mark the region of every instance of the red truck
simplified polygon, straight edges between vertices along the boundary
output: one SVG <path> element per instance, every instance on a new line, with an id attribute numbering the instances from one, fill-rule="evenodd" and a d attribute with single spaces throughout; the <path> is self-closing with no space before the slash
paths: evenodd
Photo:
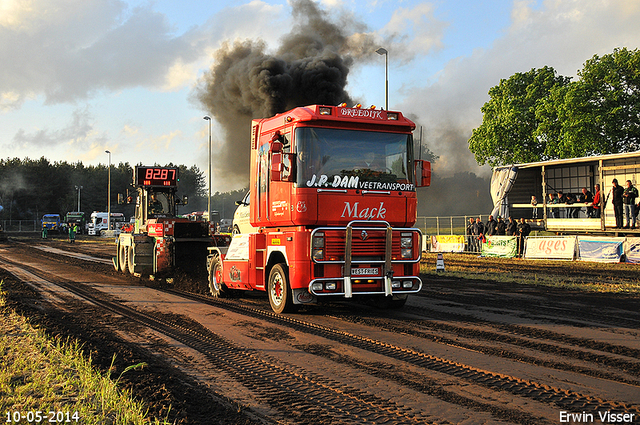
<path id="1" fill-rule="evenodd" d="M 317 303 L 320 299 L 337 298 L 368 297 L 385 307 L 396 308 L 404 305 L 408 295 L 420 291 L 419 264 L 421 257 L 421 231 L 415 227 L 417 207 L 416 188 L 430 185 L 431 169 L 429 161 L 414 160 L 412 132 L 416 125 L 399 112 L 338 106 L 313 105 L 294 109 L 267 119 L 253 120 L 251 131 L 250 219 L 253 233 L 234 235 L 229 248 L 210 246 L 207 261 L 210 292 L 217 297 L 236 290 L 259 290 L 267 292 L 271 307 L 276 313 L 293 312 L 299 305 Z"/>

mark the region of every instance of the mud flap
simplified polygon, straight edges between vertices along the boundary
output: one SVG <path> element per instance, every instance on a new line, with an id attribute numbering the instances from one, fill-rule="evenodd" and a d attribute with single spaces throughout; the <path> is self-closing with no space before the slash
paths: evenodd
<path id="1" fill-rule="evenodd" d="M 293 297 L 293 304 L 317 304 L 317 297 L 309 292 L 306 288 L 292 289 Z"/>

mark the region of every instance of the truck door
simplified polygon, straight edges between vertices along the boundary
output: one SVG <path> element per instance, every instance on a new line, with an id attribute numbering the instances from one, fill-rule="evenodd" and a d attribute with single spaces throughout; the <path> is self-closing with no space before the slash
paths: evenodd
<path id="1" fill-rule="evenodd" d="M 257 160 L 258 170 L 257 183 L 256 210 L 258 221 L 265 222 L 269 220 L 268 207 L 269 170 L 269 143 L 264 143 L 259 147 Z"/>
<path id="2" fill-rule="evenodd" d="M 284 154 L 290 154 L 292 150 L 291 143 L 291 133 L 285 133 L 279 136 L 278 141 L 282 144 L 280 154 L 280 160 L 282 169 L 279 173 L 281 177 L 275 177 L 271 175 L 267 183 L 268 195 L 268 213 L 270 225 L 291 225 L 291 201 L 292 183 L 285 180 L 284 174 L 288 175 L 292 174 L 294 165 L 290 162 L 290 157 Z M 272 153 L 270 166 L 271 168 L 274 162 Z"/>

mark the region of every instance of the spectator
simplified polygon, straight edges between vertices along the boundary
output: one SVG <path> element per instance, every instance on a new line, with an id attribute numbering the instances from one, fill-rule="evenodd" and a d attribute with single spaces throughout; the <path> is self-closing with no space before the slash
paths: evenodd
<path id="1" fill-rule="evenodd" d="M 467 227 L 468 248 L 469 251 L 474 252 L 475 250 L 475 242 L 473 234 L 474 234 L 474 229 L 473 231 L 474 225 L 474 220 L 473 218 L 469 218 L 469 223 Z"/>
<path id="2" fill-rule="evenodd" d="M 530 225 L 526 222 L 524 218 L 521 218 L 519 223 L 517 227 L 517 242 L 518 256 L 522 258 L 524 253 L 524 248 L 526 237 L 530 235 L 531 229 Z"/>
<path id="3" fill-rule="evenodd" d="M 547 204 L 550 205 L 554 205 L 558 204 L 558 200 L 554 193 L 549 193 L 548 196 L 548 200 Z M 558 212 L 557 208 L 552 207 L 548 209 L 548 212 L 549 218 L 557 218 L 558 216 Z"/>
<path id="4" fill-rule="evenodd" d="M 623 227 L 623 198 L 624 188 L 618 184 L 617 179 L 612 179 L 612 188 L 610 192 L 612 195 L 612 202 L 614 209 L 616 224 L 615 228 L 619 229 Z"/>
<path id="5" fill-rule="evenodd" d="M 556 195 L 558 204 L 565 204 L 567 203 L 567 199 L 563 192 L 564 191 L 558 191 Z M 557 218 L 562 218 L 567 216 L 566 212 L 566 208 L 559 208 L 557 211 Z"/>
<path id="6" fill-rule="evenodd" d="M 537 197 L 534 195 L 533 194 L 531 198 L 532 212 L 532 218 L 537 219 L 537 211 L 538 213 L 537 206 L 538 202 L 537 201 Z"/>
<path id="7" fill-rule="evenodd" d="M 586 189 L 586 187 L 581 188 L 581 193 L 578 198 L 578 202 L 587 204 L 588 203 L 592 203 L 594 202 L 594 198 L 591 192 Z M 586 209 L 586 216 L 590 218 L 591 216 L 592 218 L 594 210 L 593 206 L 587 206 Z"/>
<path id="8" fill-rule="evenodd" d="M 495 219 L 494 221 L 493 215 L 489 215 L 489 218 L 485 226 L 485 235 L 487 236 L 491 236 L 495 234 L 496 232 L 497 223 Z"/>
<path id="9" fill-rule="evenodd" d="M 627 180 L 625 189 L 622 196 L 624 208 L 625 228 L 635 228 L 636 219 L 635 212 L 635 201 L 638 196 L 638 190 L 635 188 L 630 180 Z"/>
<path id="10" fill-rule="evenodd" d="M 594 188 L 595 192 L 592 203 L 593 210 L 592 214 L 594 219 L 595 218 L 600 218 L 601 216 L 601 195 L 600 186 L 599 184 L 595 184 Z"/>
<path id="11" fill-rule="evenodd" d="M 484 236 L 485 230 L 484 225 L 481 221 L 480 217 L 477 217 L 475 222 L 474 225 L 473 232 L 474 238 L 476 242 L 476 248 L 478 252 L 481 250 L 481 245 L 484 238 Z"/>
<path id="12" fill-rule="evenodd" d="M 515 236 L 517 232 L 517 223 L 511 216 L 508 218 L 509 222 L 507 223 L 506 234 L 508 236 Z"/>
<path id="13" fill-rule="evenodd" d="M 497 220 L 496 231 L 496 235 L 501 236 L 507 235 L 506 234 L 506 224 L 503 220 L 501 216 L 498 216 Z"/>

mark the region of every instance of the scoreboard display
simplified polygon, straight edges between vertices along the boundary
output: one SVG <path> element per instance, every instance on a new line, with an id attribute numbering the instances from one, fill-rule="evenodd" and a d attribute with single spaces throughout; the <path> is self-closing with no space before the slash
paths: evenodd
<path id="1" fill-rule="evenodd" d="M 146 187 L 176 187 L 178 179 L 178 168 L 152 167 L 147 167 L 137 166 L 135 170 L 135 185 Z"/>

